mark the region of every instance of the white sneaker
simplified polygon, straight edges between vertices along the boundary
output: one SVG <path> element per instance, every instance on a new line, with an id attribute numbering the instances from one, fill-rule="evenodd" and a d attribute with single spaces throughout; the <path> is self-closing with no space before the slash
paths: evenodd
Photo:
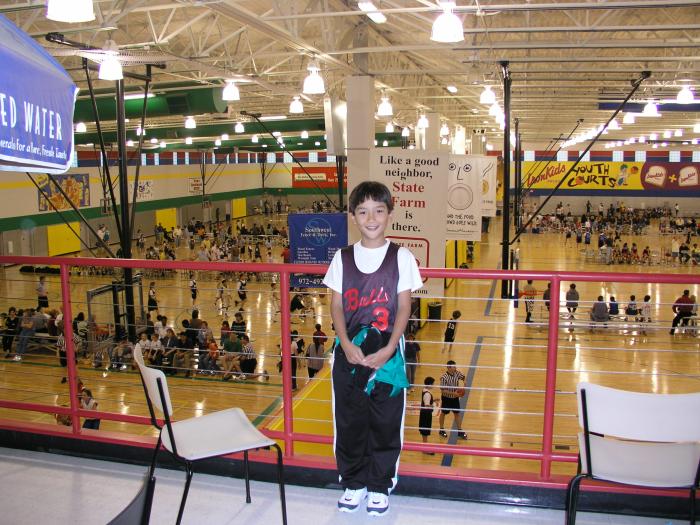
<path id="1" fill-rule="evenodd" d="M 13 359 L 15 360 L 13 361 L 22 361 L 22 359 L 21 355 L 15 355 Z"/>
<path id="2" fill-rule="evenodd" d="M 388 514 L 389 508 L 389 499 L 387 495 L 382 493 L 374 492 L 369 492 L 368 499 L 367 507 L 367 511 L 370 516 L 382 516 Z"/>
<path id="3" fill-rule="evenodd" d="M 354 490 L 346 489 L 341 497 L 338 501 L 338 508 L 340 512 L 352 513 L 358 510 L 362 502 L 367 496 L 367 489 L 365 488 Z"/>

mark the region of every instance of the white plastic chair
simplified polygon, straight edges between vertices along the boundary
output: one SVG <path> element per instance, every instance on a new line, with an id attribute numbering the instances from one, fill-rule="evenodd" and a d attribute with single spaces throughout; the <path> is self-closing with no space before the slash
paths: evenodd
<path id="1" fill-rule="evenodd" d="M 244 471 L 247 503 L 251 503 L 249 476 L 249 451 L 265 447 L 275 447 L 277 451 L 277 469 L 282 511 L 282 524 L 287 524 L 282 455 L 281 449 L 277 443 L 263 434 L 250 422 L 242 409 L 232 408 L 179 421 L 172 421 L 171 417 L 173 412 L 167 382 L 163 372 L 146 366 L 141 353 L 135 350 L 134 359 L 138 366 L 145 392 L 152 423 L 159 431 L 158 441 L 154 450 L 150 470 L 150 476 L 154 472 L 161 443 L 175 458 L 185 464 L 187 476 L 176 524 L 181 522 L 193 473 L 192 464 L 195 461 L 240 452 L 244 454 Z M 165 425 L 160 425 L 156 416 L 156 410 L 164 415 Z"/>
<path id="2" fill-rule="evenodd" d="M 578 434 L 581 472 L 570 481 L 567 491 L 566 504 L 566 525 L 574 525 L 580 483 L 584 478 L 645 487 L 689 489 L 690 495 L 690 523 L 695 525 L 695 499 L 700 479 L 700 393 L 682 394 L 653 394 L 625 391 L 583 382 L 577 388 L 579 422 L 584 431 Z"/>

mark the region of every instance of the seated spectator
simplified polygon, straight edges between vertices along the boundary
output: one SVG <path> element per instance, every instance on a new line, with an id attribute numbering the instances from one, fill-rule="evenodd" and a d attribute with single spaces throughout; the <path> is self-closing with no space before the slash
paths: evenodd
<path id="1" fill-rule="evenodd" d="M 610 296 L 608 312 L 610 316 L 615 316 L 619 315 L 619 304 L 616 300 L 614 296 Z"/>
<path id="2" fill-rule="evenodd" d="M 259 376 L 264 378 L 266 381 L 269 380 L 269 375 L 266 369 L 262 374 L 256 374 L 255 370 L 257 366 L 257 360 L 255 352 L 249 337 L 245 335 L 241 338 L 242 348 L 242 352 L 240 362 L 240 367 L 243 374 L 241 379 L 251 378 Z"/>
<path id="3" fill-rule="evenodd" d="M 111 358 L 111 368 L 116 371 L 127 369 L 126 361 L 133 358 L 134 346 L 125 335 L 122 338 L 112 350 L 110 360 Z"/>
<path id="4" fill-rule="evenodd" d="M 182 331 L 178 336 L 178 341 L 176 351 L 173 358 L 174 375 L 176 375 L 179 370 L 184 370 L 186 378 L 191 376 L 192 368 L 193 347 L 185 331 Z"/>
<path id="5" fill-rule="evenodd" d="M 200 353 L 199 371 L 207 371 L 212 373 L 221 370 L 217 363 L 219 356 L 219 348 L 215 341 L 211 339 L 207 342 L 206 347 L 207 351 L 203 353 Z"/>
<path id="6" fill-rule="evenodd" d="M 591 309 L 590 316 L 591 320 L 597 323 L 606 323 L 609 319 L 610 315 L 607 307 L 604 301 L 603 296 L 598 296 L 597 300 L 593 304 Z"/>
<path id="7" fill-rule="evenodd" d="M 178 344 L 178 340 L 172 328 L 167 328 L 165 337 L 159 341 L 163 350 L 161 364 L 165 373 L 168 374 L 175 374 L 175 370 L 173 366 L 174 358 Z"/>
<path id="8" fill-rule="evenodd" d="M 88 388 L 84 388 L 80 394 L 80 405 L 81 409 L 86 410 L 97 410 L 98 402 L 92 397 L 92 393 Z M 100 419 L 94 418 L 86 418 L 83 423 L 82 428 L 98 430 L 100 425 Z"/>
<path id="9" fill-rule="evenodd" d="M 635 295 L 630 295 L 629 301 L 625 309 L 625 313 L 627 317 L 626 319 L 633 319 L 637 320 L 637 317 L 639 313 L 639 309 L 637 304 Z"/>
<path id="10" fill-rule="evenodd" d="M 6 358 L 10 357 L 13 342 L 19 331 L 20 318 L 18 317 L 16 308 L 14 306 L 9 308 L 7 316 L 5 320 L 2 335 L 2 343 Z"/>
<path id="11" fill-rule="evenodd" d="M 163 363 L 163 357 L 164 353 L 162 344 L 159 338 L 157 333 L 152 333 L 150 344 L 148 350 L 148 360 L 151 365 L 157 368 L 161 368 Z"/>
<path id="12" fill-rule="evenodd" d="M 230 337 L 223 343 L 224 354 L 223 363 L 224 373 L 222 380 L 226 381 L 231 379 L 232 377 L 240 375 L 242 372 L 240 367 L 240 363 L 242 351 L 241 339 L 233 332 Z"/>

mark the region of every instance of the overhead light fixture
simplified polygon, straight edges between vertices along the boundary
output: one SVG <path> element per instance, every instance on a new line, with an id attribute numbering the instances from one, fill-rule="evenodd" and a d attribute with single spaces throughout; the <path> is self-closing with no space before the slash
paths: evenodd
<path id="1" fill-rule="evenodd" d="M 374 142 L 374 146 L 377 146 L 378 144 L 378 140 L 375 139 Z"/>
<path id="2" fill-rule="evenodd" d="M 661 147 L 665 147 L 664 148 L 668 146 L 668 143 L 666 142 L 662 142 L 661 145 Z"/>
<path id="3" fill-rule="evenodd" d="M 641 135 L 638 140 L 639 143 L 646 143 L 647 138 L 643 135 Z"/>
<path id="4" fill-rule="evenodd" d="M 429 123 L 427 118 L 423 113 L 419 118 L 417 122 L 417 127 L 420 129 L 425 129 L 429 127 Z"/>
<path id="5" fill-rule="evenodd" d="M 453 94 L 458 92 L 458 88 L 453 85 L 449 85 L 445 87 L 448 91 L 449 92 Z"/>
<path id="6" fill-rule="evenodd" d="M 315 146 L 319 146 L 321 145 L 320 141 L 315 141 L 314 144 Z"/>
<path id="7" fill-rule="evenodd" d="M 635 144 L 636 142 L 636 138 L 634 137 L 630 137 L 627 142 L 630 144 Z"/>
<path id="8" fill-rule="evenodd" d="M 383 147 L 387 147 L 388 146 L 388 142 L 387 140 L 383 140 L 382 145 Z"/>
<path id="9" fill-rule="evenodd" d="M 302 101 L 300 100 L 300 96 L 294 96 L 289 106 L 289 113 L 292 114 L 302 114 L 304 111 L 304 107 Z"/>
<path id="10" fill-rule="evenodd" d="M 696 138 L 694 138 L 691 140 L 691 144 L 694 145 L 698 145 L 700 141 Z"/>
<path id="11" fill-rule="evenodd" d="M 157 138 L 154 137 L 150 139 L 150 143 L 153 144 L 157 144 L 159 142 Z"/>
<path id="12" fill-rule="evenodd" d="M 105 53 L 100 64 L 98 72 L 98 79 L 105 80 L 114 81 L 123 79 L 123 73 L 121 64 L 117 56 L 118 48 L 113 40 L 108 40 L 103 49 Z"/>
<path id="13" fill-rule="evenodd" d="M 127 140 L 126 144 L 128 148 L 129 147 L 133 147 L 134 145 L 134 141 L 132 140 Z"/>
<path id="14" fill-rule="evenodd" d="M 221 146 L 221 141 L 220 139 L 216 139 L 214 143 L 215 146 Z"/>
<path id="15" fill-rule="evenodd" d="M 447 137 L 442 137 L 441 142 L 442 145 L 446 145 L 448 144 L 448 140 Z"/>
<path id="16" fill-rule="evenodd" d="M 279 131 L 273 131 L 272 134 L 274 137 L 279 137 L 281 136 L 281 132 Z"/>
<path id="17" fill-rule="evenodd" d="M 136 135 L 139 136 L 143 135 L 144 136 L 146 135 L 146 131 L 145 128 L 143 130 L 139 125 L 136 129 Z"/>
<path id="18" fill-rule="evenodd" d="M 224 141 L 230 140 L 229 139 L 229 134 L 225 133 L 224 132 L 221 136 L 221 140 Z"/>
<path id="19" fill-rule="evenodd" d="M 299 146 L 303 146 L 303 142 L 298 142 L 297 145 Z"/>
<path id="20" fill-rule="evenodd" d="M 401 135 L 403 137 L 409 137 L 410 135 L 410 130 L 408 127 L 404 127 L 402 130 Z"/>
<path id="21" fill-rule="evenodd" d="M 696 133 L 700 133 L 700 123 L 696 123 L 693 128 L 693 132 Z"/>
<path id="22" fill-rule="evenodd" d="M 184 125 L 186 129 L 195 129 L 197 125 L 195 120 L 193 116 L 187 116 L 185 120 L 185 121 Z"/>
<path id="23" fill-rule="evenodd" d="M 671 138 L 672 136 L 672 132 L 669 130 L 665 130 L 663 134 L 663 138 Z"/>
<path id="24" fill-rule="evenodd" d="M 245 132 L 245 128 L 242 122 L 237 122 L 234 127 L 234 132 L 238 134 L 244 133 Z"/>
<path id="25" fill-rule="evenodd" d="M 658 135 L 655 133 L 651 133 L 649 136 L 649 141 L 656 141 L 658 139 Z"/>
<path id="26" fill-rule="evenodd" d="M 495 117 L 499 116 L 498 115 L 503 113 L 503 110 L 502 110 L 497 102 L 494 102 L 489 108 L 489 115 Z"/>
<path id="27" fill-rule="evenodd" d="M 674 133 L 674 137 L 681 137 L 683 136 L 683 132 L 682 129 L 676 129 Z"/>
<path id="28" fill-rule="evenodd" d="M 193 141 L 192 137 L 186 137 L 185 142 L 185 144 L 190 145 L 192 145 Z"/>
<path id="29" fill-rule="evenodd" d="M 694 96 L 692 91 L 689 86 L 685 85 L 680 90 L 677 95 L 676 100 L 678 104 L 690 104 L 695 102 Z"/>
<path id="30" fill-rule="evenodd" d="M 489 143 L 490 144 L 486 144 L 486 148 L 488 151 L 492 151 L 494 149 L 493 145 Z"/>
<path id="31" fill-rule="evenodd" d="M 161 149 L 162 148 L 166 148 L 167 146 L 167 144 L 163 141 L 161 141 L 159 145 Z"/>
<path id="32" fill-rule="evenodd" d="M 445 123 L 443 123 L 441 127 L 439 132 L 440 136 L 445 136 L 449 135 L 449 128 L 447 124 Z"/>
<path id="33" fill-rule="evenodd" d="M 284 120 L 288 119 L 286 115 L 272 115 L 270 116 L 263 116 L 259 118 L 259 120 L 264 121 L 269 121 Z"/>
<path id="34" fill-rule="evenodd" d="M 378 24 L 385 23 L 387 20 L 385 15 L 378 11 L 376 7 L 372 1 L 358 1 L 358 8 L 362 11 L 374 22 Z"/>
<path id="35" fill-rule="evenodd" d="M 394 126 L 392 122 L 388 122 L 385 127 L 385 132 L 388 133 L 392 133 L 396 130 L 394 130 Z"/>
<path id="36" fill-rule="evenodd" d="M 486 105 L 493 105 L 496 101 L 496 96 L 489 85 L 486 85 L 480 96 L 480 103 Z"/>
<path id="37" fill-rule="evenodd" d="M 317 61 L 315 59 L 310 61 L 307 67 L 309 74 L 305 79 L 303 85 L 303 93 L 312 95 L 315 94 L 321 94 L 325 93 L 325 86 L 324 81 L 320 74 L 320 68 Z"/>
<path id="38" fill-rule="evenodd" d="M 643 111 L 641 116 L 646 117 L 658 117 L 662 115 L 658 111 L 657 105 L 653 101 L 649 101 L 644 107 Z"/>
<path id="39" fill-rule="evenodd" d="M 304 130 L 301 133 L 301 138 L 303 139 L 307 139 L 309 138 L 309 134 L 308 131 Z"/>
<path id="40" fill-rule="evenodd" d="M 269 146 L 266 144 L 262 144 L 262 148 L 266 148 Z"/>
<path id="41" fill-rule="evenodd" d="M 634 124 L 635 122 L 635 115 L 630 112 L 626 112 L 623 118 L 623 124 Z"/>
<path id="42" fill-rule="evenodd" d="M 433 23 L 431 35 L 431 40 L 444 43 L 449 43 L 460 42 L 464 40 L 464 32 L 461 20 L 452 12 L 456 6 L 455 2 L 451 0 L 441 0 L 440 7 L 444 10 Z"/>
<path id="43" fill-rule="evenodd" d="M 240 101 L 240 91 L 236 85 L 234 80 L 226 80 L 226 85 L 223 89 L 222 94 L 222 100 L 227 101 Z"/>
<path id="44" fill-rule="evenodd" d="M 124 96 L 124 100 L 134 100 L 143 99 L 144 97 L 144 93 L 140 92 L 142 93 L 135 93 L 125 94 Z M 153 98 L 156 96 L 151 92 L 149 92 L 146 96 L 145 98 Z"/>
<path id="45" fill-rule="evenodd" d="M 258 143 L 259 141 L 258 135 L 256 134 L 251 137 L 251 142 L 254 143 Z"/>
<path id="46" fill-rule="evenodd" d="M 618 119 L 613 119 L 608 126 L 608 129 L 611 130 L 620 130 L 621 128 L 617 120 Z"/>
<path id="47" fill-rule="evenodd" d="M 77 122 L 75 128 L 75 132 L 80 133 L 85 133 L 87 130 L 86 124 L 83 122 Z"/>
<path id="48" fill-rule="evenodd" d="M 59 22 L 72 23 L 78 23 L 91 21 L 95 19 L 92 0 L 48 0 L 46 16 L 48 19 Z"/>
<path id="49" fill-rule="evenodd" d="M 659 145 L 656 143 L 655 142 L 652 146 L 653 149 L 658 149 Z"/>
<path id="50" fill-rule="evenodd" d="M 388 98 L 385 93 L 382 93 L 381 101 L 378 106 L 377 115 L 381 117 L 387 117 L 393 115 L 393 108 Z"/>

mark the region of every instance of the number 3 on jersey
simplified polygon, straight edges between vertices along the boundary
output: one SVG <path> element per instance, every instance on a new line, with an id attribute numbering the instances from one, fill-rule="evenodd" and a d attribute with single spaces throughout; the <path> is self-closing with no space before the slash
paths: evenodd
<path id="1" fill-rule="evenodd" d="M 388 329 L 389 319 L 389 312 L 387 308 L 383 306 L 376 306 L 373 311 L 373 315 L 376 319 L 370 324 L 374 327 L 383 332 Z"/>

